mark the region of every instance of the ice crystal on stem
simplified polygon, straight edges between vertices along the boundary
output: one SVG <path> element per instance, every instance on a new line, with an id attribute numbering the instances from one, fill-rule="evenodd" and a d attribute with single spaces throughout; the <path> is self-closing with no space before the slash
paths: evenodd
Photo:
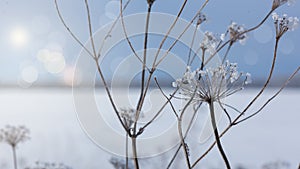
<path id="1" fill-rule="evenodd" d="M 200 102 L 203 101 L 205 102 L 210 101 L 217 101 L 235 93 L 236 92 L 243 89 L 244 85 L 251 83 L 251 77 L 249 73 L 238 72 L 236 63 L 231 63 L 227 60 L 225 63 L 215 68 L 210 68 L 203 70 L 199 70 L 191 71 L 191 67 L 188 67 L 186 72 L 185 72 L 183 77 L 178 79 L 173 83 L 173 87 L 177 87 L 180 89 L 180 93 L 188 99 L 194 96 L 193 99 Z"/>

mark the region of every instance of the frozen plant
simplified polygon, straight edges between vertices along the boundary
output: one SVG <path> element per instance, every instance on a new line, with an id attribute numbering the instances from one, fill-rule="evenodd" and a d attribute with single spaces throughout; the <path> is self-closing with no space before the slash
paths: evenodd
<path id="1" fill-rule="evenodd" d="M 2 142 L 6 143 L 12 147 L 14 164 L 14 168 L 17 169 L 17 158 L 16 149 L 18 144 L 26 141 L 30 139 L 29 134 L 29 129 L 28 129 L 24 126 L 13 126 L 7 125 L 5 128 L 1 129 L 0 130 L 0 138 L 2 138 Z"/>
<path id="2" fill-rule="evenodd" d="M 56 9 L 61 22 L 68 32 L 83 49 L 95 61 L 95 65 L 104 89 L 112 107 L 117 120 L 121 125 L 126 137 L 126 152 L 124 159 L 113 158 L 109 161 L 116 169 L 141 168 L 139 161 L 140 157 L 137 150 L 141 135 L 145 133 L 157 118 L 165 109 L 169 104 L 177 121 L 178 127 L 178 140 L 180 141 L 177 150 L 171 158 L 166 169 L 170 169 L 181 149 L 185 159 L 186 168 L 191 169 L 197 167 L 199 163 L 216 145 L 225 164 L 227 169 L 231 169 L 230 161 L 226 155 L 221 143 L 221 138 L 225 134 L 233 127 L 255 116 L 286 87 L 287 83 L 297 74 L 300 68 L 298 67 L 295 71 L 272 97 L 265 101 L 259 109 L 253 112 L 249 111 L 268 87 L 271 80 L 277 59 L 277 54 L 278 44 L 281 36 L 289 30 L 293 30 L 297 27 L 299 20 L 297 18 L 280 17 L 273 13 L 274 22 L 276 27 L 276 36 L 274 50 L 272 55 L 272 61 L 270 70 L 268 71 L 266 80 L 257 93 L 248 103 L 244 109 L 239 110 L 234 106 L 226 104 L 224 98 L 228 97 L 243 89 L 245 85 L 251 83 L 251 77 L 249 73 L 238 72 L 237 63 L 231 63 L 229 52 L 233 44 L 237 42 L 244 44 L 250 32 L 254 31 L 263 25 L 276 9 L 286 3 L 291 4 L 293 0 L 274 0 L 271 8 L 266 15 L 254 26 L 247 28 L 234 22 L 227 26 L 222 34 L 205 31 L 204 36 L 200 36 L 201 42 L 196 41 L 198 27 L 206 21 L 206 16 L 202 13 L 204 9 L 210 1 L 206 0 L 197 9 L 188 23 L 174 38 L 169 38 L 169 36 L 179 23 L 178 20 L 184 12 L 188 11 L 186 6 L 193 5 L 193 1 L 183 0 L 179 8 L 175 18 L 170 24 L 158 46 L 154 55 L 148 53 L 150 38 L 154 35 L 148 32 L 151 30 L 151 24 L 155 24 L 151 19 L 152 13 L 152 9 L 161 3 L 161 1 L 151 0 L 144 0 L 146 13 L 145 17 L 144 24 L 139 23 L 133 26 L 126 23 L 124 17 L 124 12 L 129 4 L 135 3 L 130 0 L 123 4 L 123 0 L 120 0 L 120 13 L 111 26 L 104 39 L 96 39 L 100 44 L 99 50 L 93 35 L 93 27 L 91 19 L 91 13 L 88 0 L 84 0 L 85 10 L 86 8 L 88 33 L 90 38 L 90 46 L 86 47 L 67 24 L 64 19 L 58 4 L 58 0 L 55 0 Z M 140 78 L 139 89 L 139 95 L 133 108 L 120 108 L 112 94 L 109 82 L 105 77 L 105 67 L 101 64 L 101 60 L 104 54 L 103 47 L 110 37 L 115 36 L 111 34 L 116 29 L 121 29 L 129 49 L 134 55 L 140 65 L 140 71 L 136 72 Z M 154 76 L 162 62 L 167 62 L 167 57 L 171 57 L 168 53 L 176 51 L 174 49 L 183 36 L 189 36 L 185 34 L 189 28 L 194 29 L 194 34 L 190 36 L 189 50 L 186 59 L 186 70 L 182 77 L 173 82 L 174 92 L 166 94 L 159 82 L 158 78 Z M 183 132 L 183 121 L 189 106 L 193 109 L 190 113 L 195 117 L 201 106 L 208 106 L 211 123 L 215 140 L 198 156 L 194 154 L 195 148 L 190 146 L 186 138 L 194 121 L 192 117 L 185 125 L 189 127 Z M 159 111 L 149 113 L 154 116 L 143 124 L 140 123 L 142 116 L 141 112 L 145 111 L 145 101 L 149 95 L 149 89 L 153 81 L 165 99 L 164 104 L 156 109 Z M 226 114 L 228 121 L 224 129 L 220 132 L 215 117 L 216 110 Z M 127 31 L 133 27 L 142 27 L 142 31 L 143 40 L 132 40 Z M 222 61 L 215 67 L 210 67 L 213 58 L 217 58 L 217 54 L 222 55 Z M 184 99 L 186 105 L 173 105 L 173 100 L 177 98 Z M 128 144 L 129 138 L 131 141 L 131 157 L 129 157 Z M 138 54 L 136 46 L 142 47 L 143 54 Z M 221 110 L 217 110 L 215 106 L 221 107 Z M 184 51 L 180 49 L 180 56 Z M 132 159 L 133 165 L 128 162 Z M 198 56 L 201 59 L 194 59 Z M 170 65 L 174 65 L 171 61 Z"/>

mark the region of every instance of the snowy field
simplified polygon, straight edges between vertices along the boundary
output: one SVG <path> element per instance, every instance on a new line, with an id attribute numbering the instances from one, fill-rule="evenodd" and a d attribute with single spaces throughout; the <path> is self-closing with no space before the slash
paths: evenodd
<path id="1" fill-rule="evenodd" d="M 1 107 L 0 120 L 0 129 L 8 124 L 13 125 L 25 125 L 31 130 L 31 139 L 25 143 L 21 143 L 18 148 L 18 153 L 20 168 L 32 165 L 35 161 L 54 162 L 62 162 L 76 169 L 108 169 L 113 167 L 108 163 L 111 155 L 100 148 L 91 141 L 84 132 L 79 124 L 74 106 L 72 93 L 72 89 L 8 89 L 0 89 L 0 103 Z M 300 137 L 299 133 L 300 127 L 299 118 L 300 120 L 300 91 L 297 87 L 293 89 L 286 89 L 258 116 L 240 125 L 233 128 L 222 140 L 223 145 L 233 166 L 241 164 L 252 169 L 259 168 L 265 163 L 279 160 L 288 162 L 291 164 L 290 168 L 295 168 L 299 165 L 300 159 Z M 237 107 L 243 107 L 247 102 L 258 91 L 255 89 L 249 89 L 235 95 L 227 99 L 231 103 L 236 103 Z M 10 146 L 0 143 L 0 169 L 11 169 L 12 159 Z M 214 149 L 197 168 L 216 168 L 223 165 L 218 152 Z M 276 91 L 273 89 L 268 90 L 259 103 L 271 96 Z M 104 97 L 104 90 L 97 90 L 98 97 Z"/>

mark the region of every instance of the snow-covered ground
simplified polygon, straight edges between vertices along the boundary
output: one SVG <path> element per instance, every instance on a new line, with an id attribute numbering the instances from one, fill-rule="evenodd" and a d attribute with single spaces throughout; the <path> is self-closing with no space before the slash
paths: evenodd
<path id="1" fill-rule="evenodd" d="M 73 101 L 72 91 L 69 89 L 1 89 L 0 92 L 0 129 L 8 124 L 13 125 L 25 125 L 31 130 L 31 139 L 25 143 L 21 143 L 18 148 L 19 164 L 24 167 L 32 165 L 35 161 L 54 162 L 62 162 L 77 169 L 89 169 L 112 168 L 108 161 L 111 155 L 100 148 L 89 139 L 82 129 L 78 121 Z M 286 161 L 291 164 L 291 168 L 295 168 L 299 165 L 300 159 L 300 134 L 299 136 L 300 125 L 299 121 L 300 117 L 300 90 L 296 88 L 292 89 L 285 89 L 270 105 L 265 108 L 261 114 L 254 118 L 233 128 L 222 140 L 226 152 L 231 162 L 234 166 L 241 164 L 250 168 L 257 168 L 267 162 L 279 160 Z M 235 95 L 227 100 L 230 103 L 235 103 L 236 106 L 242 108 L 257 91 L 256 89 L 249 89 Z M 11 163 L 12 158 L 10 147 L 2 143 L 0 145 L 0 169 L 8 169 L 12 168 Z M 223 164 L 218 152 L 214 149 L 199 166 L 222 166 Z M 270 88 L 258 103 L 261 104 L 276 91 Z M 96 90 L 100 97 L 104 97 L 104 90 Z"/>

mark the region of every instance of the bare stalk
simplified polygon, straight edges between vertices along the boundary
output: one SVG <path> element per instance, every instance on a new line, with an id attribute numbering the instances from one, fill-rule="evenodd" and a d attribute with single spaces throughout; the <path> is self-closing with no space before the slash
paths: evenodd
<path id="1" fill-rule="evenodd" d="M 14 169 L 15 169 L 19 168 L 17 166 L 17 160 L 16 147 L 17 146 L 13 145 L 12 146 L 13 157 Z"/>
<path id="2" fill-rule="evenodd" d="M 217 144 L 218 149 L 222 157 L 227 169 L 231 169 L 231 167 L 229 163 L 228 159 L 225 153 L 221 143 L 219 134 L 216 122 L 214 108 L 214 104 L 212 99 L 209 103 L 210 113 L 211 118 L 211 122 L 214 132 L 215 139 Z"/>
<path id="3" fill-rule="evenodd" d="M 137 152 L 137 148 L 136 137 L 131 137 L 132 144 L 133 156 L 134 161 L 135 169 L 139 169 L 139 164 Z"/>

